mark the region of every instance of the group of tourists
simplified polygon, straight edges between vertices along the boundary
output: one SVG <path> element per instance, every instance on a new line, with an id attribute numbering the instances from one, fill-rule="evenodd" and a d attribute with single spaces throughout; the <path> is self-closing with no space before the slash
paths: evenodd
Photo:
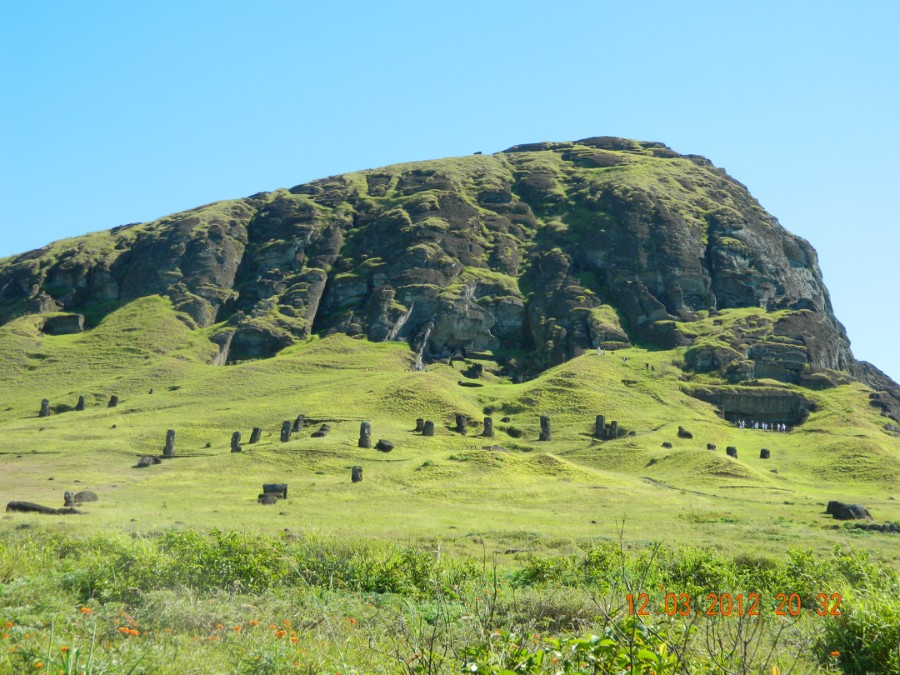
<path id="1" fill-rule="evenodd" d="M 753 420 L 747 421 L 740 419 L 735 422 L 736 426 L 741 429 L 749 429 L 782 432 L 787 432 L 789 429 L 787 424 L 781 423 L 762 422 Z"/>

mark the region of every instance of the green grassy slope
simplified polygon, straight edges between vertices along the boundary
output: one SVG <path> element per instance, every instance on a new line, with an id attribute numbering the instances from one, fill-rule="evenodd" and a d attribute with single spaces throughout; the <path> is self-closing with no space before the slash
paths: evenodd
<path id="1" fill-rule="evenodd" d="M 806 424 L 787 434 L 737 429 L 719 419 L 713 407 L 683 393 L 682 350 L 654 351 L 633 348 L 598 357 L 590 353 L 551 369 L 535 380 L 516 385 L 489 375 L 480 387 L 461 387 L 460 364 L 431 366 L 428 372 L 413 372 L 410 349 L 401 343 L 372 343 L 339 335 L 314 339 L 287 349 L 274 358 L 223 367 L 209 365 L 216 351 L 206 331 L 189 330 L 163 298 L 149 296 L 118 309 L 87 333 L 62 336 L 41 335 L 34 316 L 25 316 L 0 328 L 0 496 L 61 507 L 63 490 L 93 489 L 101 498 L 79 517 L 9 515 L 0 528 L 38 522 L 85 530 L 110 527 L 141 530 L 198 525 L 271 531 L 287 528 L 414 540 L 434 538 L 465 549 L 478 537 L 501 549 L 567 542 L 589 537 L 613 537 L 624 518 L 626 540 L 720 545 L 729 549 L 780 551 L 802 544 L 823 550 L 836 543 L 873 549 L 886 560 L 900 560 L 900 535 L 847 530 L 822 513 L 827 499 L 865 503 L 878 521 L 900 521 L 900 441 L 884 432 L 882 419 L 867 403 L 868 389 L 857 383 L 817 392 L 803 390 L 819 406 Z M 168 428 L 177 430 L 177 457 L 156 467 L 132 469 L 140 454 L 160 454 Z M 397 446 L 390 454 L 356 448 L 360 420 L 371 420 L 374 440 L 385 437 Z M 597 413 L 634 433 L 614 441 L 596 442 L 590 435 Z M 288 482 L 290 499 L 270 508 L 255 504 L 263 482 Z M 280 423 L 303 413 L 311 423 L 288 443 L 278 441 Z M 438 435 L 428 439 L 412 432 L 417 417 L 434 420 Z M 541 414 L 552 418 L 553 441 L 537 442 Z M 494 417 L 495 439 L 479 438 L 486 409 Z M 473 419 L 467 437 L 453 432 L 457 412 Z M 244 453 L 229 452 L 231 432 L 243 432 Z M 325 439 L 310 438 L 310 432 L 325 421 L 333 428 Z M 55 415 L 37 418 L 41 397 L 50 399 Z M 364 482 L 352 485 L 349 471 L 354 464 L 364 467 Z M 253 425 L 265 430 L 260 444 L 246 445 Z M 679 424 L 693 432 L 693 441 L 676 438 Z M 87 411 L 72 411 L 80 394 L 87 396 Z M 739 447 L 738 461 L 724 456 L 727 444 Z M 114 410 L 105 406 L 112 393 L 122 401 Z M 762 447 L 771 449 L 772 460 L 758 459 Z"/>

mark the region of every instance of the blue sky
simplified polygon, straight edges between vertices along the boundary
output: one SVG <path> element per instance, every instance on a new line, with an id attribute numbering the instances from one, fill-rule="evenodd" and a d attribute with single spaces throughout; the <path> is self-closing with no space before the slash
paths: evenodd
<path id="1" fill-rule="evenodd" d="M 815 245 L 838 318 L 847 326 L 855 354 L 900 379 L 897 302 L 900 225 L 894 202 L 900 162 L 900 2 L 530 2 L 526 1 L 390 2 L 59 2 L 8 0 L 0 5 L 0 257 L 26 251 L 57 239 L 157 217 L 219 199 L 240 197 L 329 175 L 398 162 L 501 150 L 518 143 L 611 135 L 664 142 L 677 151 L 705 155 L 744 184 L 783 225 Z"/>

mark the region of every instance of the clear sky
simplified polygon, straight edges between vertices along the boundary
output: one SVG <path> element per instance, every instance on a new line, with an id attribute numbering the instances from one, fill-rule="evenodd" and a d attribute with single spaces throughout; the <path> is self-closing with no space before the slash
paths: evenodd
<path id="1" fill-rule="evenodd" d="M 140 2 L 5 0 L 0 6 L 0 256 L 22 252 L 68 236 L 154 218 L 205 203 L 293 185 L 324 176 L 399 162 L 501 150 L 518 143 L 611 135 L 664 142 L 678 152 L 705 155 L 744 184 L 786 228 L 808 239 L 816 248 L 837 315 L 847 327 L 855 353 L 900 380 L 897 297 L 900 256 L 900 216 L 895 203 L 900 163 L 900 2 L 767 1 L 457 1 L 204 2 L 191 0 Z"/>

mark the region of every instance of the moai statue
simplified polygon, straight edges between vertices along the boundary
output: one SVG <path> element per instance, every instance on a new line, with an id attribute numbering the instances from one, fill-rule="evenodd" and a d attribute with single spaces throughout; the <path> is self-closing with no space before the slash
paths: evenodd
<path id="1" fill-rule="evenodd" d="M 292 432 L 296 433 L 300 432 L 303 428 L 305 423 L 305 418 L 303 414 L 298 415 L 293 424 Z"/>
<path id="2" fill-rule="evenodd" d="M 456 414 L 456 431 L 463 435 L 467 435 L 467 420 L 465 416 L 466 415 Z"/>
<path id="3" fill-rule="evenodd" d="M 770 450 L 764 448 L 760 450 L 760 459 L 770 459 Z"/>
<path id="4" fill-rule="evenodd" d="M 231 444 L 231 453 L 238 453 L 242 451 L 241 444 L 240 446 L 241 438 L 241 431 L 236 431 L 232 433 Z"/>
<path id="5" fill-rule="evenodd" d="M 540 423 L 541 429 L 539 437 L 539 441 L 550 441 L 552 437 L 551 433 L 550 420 L 549 416 L 540 416 Z"/>
<path id="6" fill-rule="evenodd" d="M 288 442 L 290 439 L 292 431 L 292 423 L 289 421 L 284 421 L 281 428 L 280 437 L 281 442 Z"/>
<path id="7" fill-rule="evenodd" d="M 370 422 L 364 421 L 360 425 L 360 433 L 358 443 L 358 448 L 372 448 L 371 439 L 371 426 Z"/>
<path id="8" fill-rule="evenodd" d="M 46 417 L 50 416 L 50 403 L 48 399 L 42 399 L 39 417 Z"/>
<path id="9" fill-rule="evenodd" d="M 165 445 L 163 451 L 163 457 L 170 458 L 174 456 L 175 452 L 175 440 L 176 434 L 175 430 L 169 429 L 166 433 L 166 438 Z"/>
<path id="10" fill-rule="evenodd" d="M 610 424 L 609 433 L 609 440 L 613 440 L 617 439 L 619 435 L 618 422 L 613 420 Z"/>
<path id="11" fill-rule="evenodd" d="M 427 420 L 424 423 L 422 435 L 426 437 L 433 437 L 435 434 L 435 426 L 433 421 Z"/>
<path id="12" fill-rule="evenodd" d="M 727 455 L 736 459 L 737 459 L 738 455 L 737 454 L 737 448 L 733 446 L 727 446 L 726 451 Z"/>
<path id="13" fill-rule="evenodd" d="M 76 411 L 84 411 L 85 409 L 85 398 L 83 395 L 79 395 L 78 401 L 75 408 Z"/>
<path id="14" fill-rule="evenodd" d="M 359 466 L 352 466 L 352 482 L 355 483 L 363 481 L 363 467 Z"/>
<path id="15" fill-rule="evenodd" d="M 74 495 L 71 491 L 64 491 L 64 507 L 75 507 Z"/>
<path id="16" fill-rule="evenodd" d="M 491 417 L 484 417 L 484 426 L 482 434 L 483 437 L 494 438 L 493 421 Z"/>
<path id="17" fill-rule="evenodd" d="M 114 408 L 118 406 L 119 400 L 117 395 L 112 395 L 108 403 L 108 408 Z"/>
<path id="18" fill-rule="evenodd" d="M 260 440 L 262 429 L 258 427 L 254 427 L 252 430 L 251 435 L 249 442 L 251 444 L 255 444 Z"/>
<path id="19" fill-rule="evenodd" d="M 605 415 L 597 415 L 595 422 L 595 428 L 593 436 L 599 439 L 605 439 Z"/>
<path id="20" fill-rule="evenodd" d="M 419 417 L 416 421 L 416 427 L 414 431 L 417 432 L 422 432 L 424 429 L 424 419 Z"/>

